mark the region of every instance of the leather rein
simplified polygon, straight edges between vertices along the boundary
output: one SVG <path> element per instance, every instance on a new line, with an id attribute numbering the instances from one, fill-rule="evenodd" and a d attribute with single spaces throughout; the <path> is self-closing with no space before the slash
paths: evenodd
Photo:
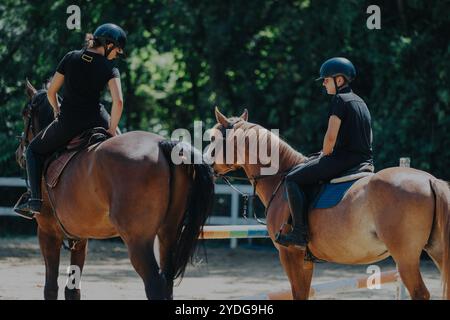
<path id="1" fill-rule="evenodd" d="M 267 218 L 267 213 L 270 206 L 273 200 L 284 181 L 286 174 L 287 176 L 288 171 L 285 172 L 279 173 L 272 175 L 262 176 L 264 175 L 255 176 L 247 178 L 232 176 L 228 176 L 216 173 L 214 173 L 215 177 L 221 178 L 227 185 L 240 194 L 243 198 L 243 208 L 242 215 L 245 220 L 248 220 L 248 211 L 249 203 L 251 200 L 252 208 L 252 215 L 259 224 L 266 225 L 266 221 L 262 220 L 256 216 L 255 206 L 253 201 L 255 197 L 257 197 L 256 191 L 257 181 L 267 178 L 271 178 L 277 176 L 282 176 L 276 187 L 272 193 L 264 212 L 264 217 Z M 252 194 L 247 193 L 240 190 L 231 183 L 229 179 L 237 180 L 241 180 L 250 182 L 253 186 L 253 190 Z"/>

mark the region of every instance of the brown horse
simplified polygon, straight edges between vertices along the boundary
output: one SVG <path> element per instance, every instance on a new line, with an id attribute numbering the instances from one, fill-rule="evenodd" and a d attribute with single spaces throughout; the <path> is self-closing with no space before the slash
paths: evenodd
<path id="1" fill-rule="evenodd" d="M 43 186 L 43 210 L 37 217 L 39 243 L 45 261 L 46 271 L 44 294 L 45 299 L 57 299 L 58 293 L 57 281 L 61 246 L 65 237 L 57 219 L 68 233 L 81 239 L 71 252 L 71 265 L 77 265 L 82 271 L 87 251 L 87 238 L 103 239 L 120 236 L 127 246 L 132 265 L 143 280 L 148 299 L 172 299 L 173 280 L 182 277 L 187 264 L 192 256 L 200 232 L 210 212 L 214 191 L 213 177 L 210 167 L 204 163 L 174 165 L 170 156 L 175 143 L 165 141 L 161 136 L 141 131 L 134 131 L 108 139 L 97 146 L 83 151 L 67 165 L 56 187 L 48 190 Z M 23 148 L 36 134 L 53 120 L 53 112 L 43 90 L 36 91 L 31 84 L 27 82 L 27 91 L 30 101 L 23 111 L 25 131 L 16 155 L 18 162 L 23 164 Z M 65 287 L 65 299 L 80 299 L 80 290 L 76 288 Z M 154 246 L 156 235 L 159 241 L 159 266 L 154 253 Z M 53 213 L 49 197 L 52 201 L 55 214 Z M 199 152 L 191 147 L 190 153 Z"/>
<path id="2" fill-rule="evenodd" d="M 447 183 L 425 172 L 409 168 L 394 167 L 382 170 L 373 175 L 362 178 L 352 185 L 339 204 L 329 209 L 315 209 L 310 212 L 309 218 L 310 240 L 308 247 L 314 256 L 326 261 L 344 264 L 369 264 L 382 260 L 391 255 L 395 261 L 402 280 L 413 299 L 429 299 L 430 295 L 422 279 L 419 267 L 422 249 L 427 252 L 441 272 L 445 298 L 450 298 L 449 278 L 450 274 L 450 191 Z M 294 150 L 289 145 L 267 130 L 258 125 L 247 122 L 248 116 L 247 110 L 241 117 L 227 118 L 216 109 L 217 124 L 213 127 L 223 138 L 226 128 L 240 129 L 244 132 L 245 144 L 231 143 L 231 149 L 209 148 L 206 153 L 215 157 L 214 170 L 221 175 L 242 167 L 253 186 L 256 182 L 256 193 L 266 208 L 273 194 L 273 198 L 267 212 L 267 226 L 270 237 L 279 251 L 280 261 L 290 281 L 293 299 L 308 299 L 314 264 L 309 261 L 304 261 L 304 251 L 291 247 L 278 246 L 274 240 L 276 234 L 289 217 L 289 207 L 283 197 L 284 187 L 276 188 L 282 178 L 281 174 L 262 177 L 260 171 L 263 166 L 260 161 L 252 165 L 248 160 L 251 155 L 249 144 L 250 133 L 255 134 L 263 141 L 267 138 L 267 146 L 275 138 L 279 146 L 279 159 L 278 172 L 284 172 L 308 159 Z M 233 163 L 225 164 L 223 150 L 235 150 Z M 237 161 L 237 156 L 241 156 L 241 165 Z"/>

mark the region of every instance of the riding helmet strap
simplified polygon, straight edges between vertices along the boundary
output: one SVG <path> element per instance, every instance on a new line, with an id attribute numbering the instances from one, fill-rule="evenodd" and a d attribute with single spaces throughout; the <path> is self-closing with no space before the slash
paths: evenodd
<path id="1" fill-rule="evenodd" d="M 338 94 L 338 88 L 336 80 L 336 76 L 333 76 L 333 80 L 335 88 L 336 93 L 334 94 Z"/>
<path id="2" fill-rule="evenodd" d="M 107 49 L 107 44 L 104 45 L 105 53 L 105 57 L 109 57 L 108 56 L 116 47 L 117 46 L 113 43 L 112 42 L 113 46 L 109 49 Z"/>
<path id="3" fill-rule="evenodd" d="M 98 39 L 100 43 L 104 49 L 104 57 L 106 57 L 107 58 L 110 53 L 117 47 L 115 43 L 113 41 L 105 39 L 106 38 L 98 38 Z M 108 48 L 108 44 L 110 44 L 110 43 L 114 45 L 109 49 Z"/>

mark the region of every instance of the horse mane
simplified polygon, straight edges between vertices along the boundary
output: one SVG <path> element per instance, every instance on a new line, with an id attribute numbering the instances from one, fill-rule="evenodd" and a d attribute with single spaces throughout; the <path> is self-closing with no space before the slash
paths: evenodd
<path id="1" fill-rule="evenodd" d="M 257 131 L 259 136 L 261 131 L 263 131 L 270 136 L 270 139 L 274 139 L 279 142 L 280 162 L 280 166 L 282 162 L 284 167 L 290 168 L 305 161 L 308 158 L 301 153 L 295 150 L 285 141 L 280 137 L 274 134 L 269 130 L 258 124 L 257 124 L 242 120 L 241 118 L 230 118 L 230 123 L 238 125 L 234 128 L 243 130 L 247 133 L 251 128 Z"/>

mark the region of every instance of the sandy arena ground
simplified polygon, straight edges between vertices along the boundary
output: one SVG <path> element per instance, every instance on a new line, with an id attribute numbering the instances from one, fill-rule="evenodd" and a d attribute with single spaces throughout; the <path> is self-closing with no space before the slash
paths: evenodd
<path id="1" fill-rule="evenodd" d="M 254 296 L 262 293 L 289 289 L 289 284 L 278 260 L 278 253 L 274 248 L 243 245 L 233 250 L 223 246 L 219 248 L 207 247 L 208 263 L 203 262 L 196 266 L 189 266 L 182 282 L 174 291 L 174 299 L 239 299 L 246 296 Z M 146 299 L 142 282 L 130 264 L 125 246 L 121 242 L 103 241 L 90 241 L 89 251 L 82 281 L 82 299 Z M 42 299 L 45 270 L 36 238 L 0 238 L 0 299 Z M 314 273 L 313 284 L 366 275 L 366 266 L 346 266 L 327 263 L 316 264 Z M 317 297 L 316 299 L 395 299 L 396 285 L 390 284 L 374 290 L 361 290 Z M 441 299 L 440 274 L 431 261 L 422 261 L 422 274 L 433 299 Z M 63 299 L 63 290 L 66 279 L 66 269 L 69 264 L 69 253 L 63 249 L 61 261 L 59 284 L 60 290 L 59 298 Z M 394 269 L 395 265 L 390 258 L 378 264 L 383 272 Z"/>

